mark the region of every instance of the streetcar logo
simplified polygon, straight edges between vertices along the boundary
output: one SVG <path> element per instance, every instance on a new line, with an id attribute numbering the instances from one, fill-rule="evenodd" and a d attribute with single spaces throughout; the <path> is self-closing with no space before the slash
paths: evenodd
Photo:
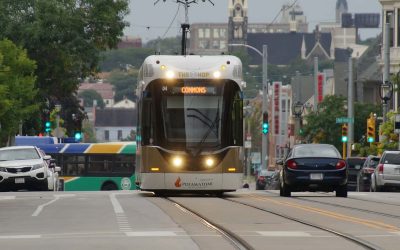
<path id="1" fill-rule="evenodd" d="M 182 186 L 180 177 L 179 176 L 175 182 L 175 187 L 179 188 L 180 187 Z"/>

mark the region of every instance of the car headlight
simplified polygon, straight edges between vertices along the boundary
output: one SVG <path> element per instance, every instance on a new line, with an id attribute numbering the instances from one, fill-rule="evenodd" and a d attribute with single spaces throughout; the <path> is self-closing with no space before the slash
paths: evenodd
<path id="1" fill-rule="evenodd" d="M 36 164 L 32 166 L 31 170 L 36 170 L 44 167 L 44 164 Z"/>
<path id="2" fill-rule="evenodd" d="M 7 172 L 7 169 L 4 167 L 0 167 L 0 172 Z"/>

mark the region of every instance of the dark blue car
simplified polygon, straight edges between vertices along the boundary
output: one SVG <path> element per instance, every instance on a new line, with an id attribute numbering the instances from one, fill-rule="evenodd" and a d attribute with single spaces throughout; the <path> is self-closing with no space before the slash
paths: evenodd
<path id="1" fill-rule="evenodd" d="M 341 155 L 333 145 L 323 144 L 298 144 L 291 149 L 285 159 L 277 161 L 277 164 L 283 165 L 280 175 L 280 196 L 291 197 L 291 192 L 314 191 L 320 191 L 331 192 L 336 191 L 336 197 L 347 197 L 347 185 L 348 171 L 346 161 L 342 159 Z"/>

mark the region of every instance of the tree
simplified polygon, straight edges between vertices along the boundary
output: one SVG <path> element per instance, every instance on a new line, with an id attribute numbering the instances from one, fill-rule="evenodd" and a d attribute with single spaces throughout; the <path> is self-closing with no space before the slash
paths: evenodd
<path id="1" fill-rule="evenodd" d="M 82 91 L 78 96 L 78 97 L 83 99 L 83 103 L 84 107 L 92 107 L 93 105 L 93 101 L 96 100 L 97 102 L 97 106 L 103 109 L 105 106 L 104 102 L 100 94 L 94 90 L 84 90 L 86 91 Z"/>
<path id="2" fill-rule="evenodd" d="M 84 78 L 93 74 L 97 69 L 100 58 L 100 52 L 111 48 L 115 48 L 120 38 L 123 34 L 123 30 L 128 24 L 123 20 L 128 11 L 128 0 L 41 0 L 2 0 L 0 4 L 1 13 L 0 20 L 2 27 L 0 31 L 0 38 L 7 37 L 19 45 L 27 49 L 29 57 L 37 61 L 37 67 L 36 71 L 37 79 L 36 86 L 40 89 L 38 101 L 42 103 L 42 109 L 52 109 L 56 103 L 71 104 L 67 108 L 63 106 L 64 121 L 69 122 L 72 114 L 83 114 L 75 95 L 79 82 L 79 78 Z M 32 120 L 32 126 L 38 127 L 37 120 Z"/>
<path id="3" fill-rule="evenodd" d="M 146 57 L 154 54 L 154 50 L 146 48 L 128 48 L 124 49 L 116 49 L 108 51 L 102 53 L 102 59 L 100 65 L 100 71 L 111 71 L 116 69 L 125 70 L 129 67 L 139 69 L 143 62 Z"/>
<path id="4" fill-rule="evenodd" d="M 0 133 L 0 145 L 3 146 L 17 133 L 20 123 L 25 121 L 25 119 L 29 118 L 38 110 L 38 106 L 35 102 L 38 91 L 35 87 L 35 79 L 34 72 L 36 68 L 36 63 L 27 57 L 27 52 L 13 43 L 9 40 L 0 41 L 0 122 L 1 126 Z"/>
<path id="5" fill-rule="evenodd" d="M 131 100 L 136 100 L 136 93 L 135 95 L 136 86 L 138 71 L 134 69 L 133 69 L 126 71 L 114 70 L 111 74 L 109 79 L 110 83 L 114 86 L 115 94 L 114 100 L 117 102 L 121 100 L 125 97 Z"/>

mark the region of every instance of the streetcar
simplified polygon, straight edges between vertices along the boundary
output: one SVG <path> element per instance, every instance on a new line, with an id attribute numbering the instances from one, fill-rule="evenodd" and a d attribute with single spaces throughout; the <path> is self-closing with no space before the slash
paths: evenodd
<path id="1" fill-rule="evenodd" d="M 206 193 L 221 195 L 225 192 L 234 191 L 242 187 L 243 171 L 243 94 L 242 89 L 245 85 L 242 79 L 242 64 L 239 58 L 230 55 L 208 56 L 191 55 L 185 56 L 154 55 L 146 58 L 139 72 L 136 92 L 138 99 L 138 114 L 136 164 L 136 185 L 140 190 L 151 191 L 156 194 L 163 194 L 167 192 Z"/>

